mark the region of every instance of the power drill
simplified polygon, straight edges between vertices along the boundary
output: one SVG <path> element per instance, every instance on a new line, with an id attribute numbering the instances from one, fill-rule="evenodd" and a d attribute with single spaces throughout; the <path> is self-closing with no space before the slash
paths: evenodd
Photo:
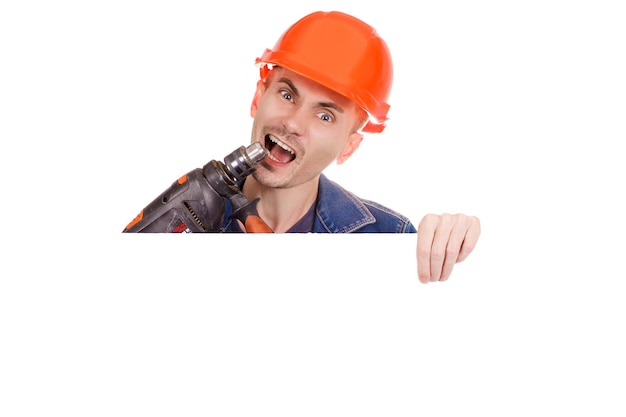
<path id="1" fill-rule="evenodd" d="M 268 151 L 259 143 L 255 142 L 247 147 L 242 146 L 226 156 L 223 161 L 212 160 L 201 168 L 197 168 L 182 176 L 160 195 L 143 209 L 124 229 L 123 233 L 198 233 L 218 232 L 224 219 L 225 201 L 229 200 L 233 207 L 232 217 L 241 221 L 247 233 L 272 233 L 271 229 L 259 216 L 256 208 L 259 198 L 250 201 L 241 191 L 237 183 L 256 170 L 257 166 L 268 155 Z"/>

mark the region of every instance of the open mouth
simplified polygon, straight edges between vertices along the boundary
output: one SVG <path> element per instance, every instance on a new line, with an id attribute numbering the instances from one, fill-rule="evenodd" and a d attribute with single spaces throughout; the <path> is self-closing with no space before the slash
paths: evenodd
<path id="1" fill-rule="evenodd" d="M 276 162 L 285 164 L 290 162 L 294 160 L 296 156 L 294 150 L 290 147 L 272 135 L 270 134 L 265 136 L 265 147 L 269 152 L 268 158 Z"/>

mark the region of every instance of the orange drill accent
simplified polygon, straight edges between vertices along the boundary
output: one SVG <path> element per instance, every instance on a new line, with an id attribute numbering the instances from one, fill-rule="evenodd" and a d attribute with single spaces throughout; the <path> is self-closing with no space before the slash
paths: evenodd
<path id="1" fill-rule="evenodd" d="M 132 227 L 140 221 L 142 220 L 143 216 L 143 210 L 126 226 L 126 230 L 130 229 Z"/>
<path id="2" fill-rule="evenodd" d="M 245 222 L 245 228 L 247 233 L 274 233 L 271 229 L 260 217 L 256 216 L 249 216 Z"/>
<path id="3" fill-rule="evenodd" d="M 178 184 L 182 184 L 181 185 L 187 181 L 188 179 L 188 177 L 186 173 L 185 175 L 184 175 L 178 179 Z"/>

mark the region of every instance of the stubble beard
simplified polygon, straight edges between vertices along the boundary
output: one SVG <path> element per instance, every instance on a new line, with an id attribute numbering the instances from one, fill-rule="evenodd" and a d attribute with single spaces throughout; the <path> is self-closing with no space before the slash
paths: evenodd
<path id="1" fill-rule="evenodd" d="M 264 187 L 268 188 L 285 189 L 291 187 L 290 182 L 291 176 L 287 177 L 282 177 L 278 178 L 271 170 L 260 165 L 257 170 L 252 173 L 253 178 L 260 184 Z"/>
<path id="2" fill-rule="evenodd" d="M 293 166 L 296 169 L 280 176 L 271 169 L 266 167 L 261 164 L 258 169 L 251 174 L 258 183 L 267 188 L 280 189 L 287 189 L 296 187 L 316 179 L 319 175 L 319 173 L 310 171 L 298 171 L 297 166 Z"/>

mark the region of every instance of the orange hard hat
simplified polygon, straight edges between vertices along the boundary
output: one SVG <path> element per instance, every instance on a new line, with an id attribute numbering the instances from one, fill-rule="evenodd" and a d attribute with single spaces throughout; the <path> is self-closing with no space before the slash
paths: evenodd
<path id="1" fill-rule="evenodd" d="M 387 102 L 393 80 L 393 70 L 391 56 L 386 43 L 377 33 L 373 27 L 350 15 L 336 11 L 326 12 L 318 11 L 305 16 L 286 30 L 278 40 L 273 49 L 266 49 L 260 58 L 256 58 L 256 63 L 261 69 L 261 79 L 265 78 L 273 66 L 283 67 L 302 75 L 350 99 L 369 114 L 370 119 L 362 131 L 376 133 L 384 129 L 388 111 L 390 106 Z"/>

